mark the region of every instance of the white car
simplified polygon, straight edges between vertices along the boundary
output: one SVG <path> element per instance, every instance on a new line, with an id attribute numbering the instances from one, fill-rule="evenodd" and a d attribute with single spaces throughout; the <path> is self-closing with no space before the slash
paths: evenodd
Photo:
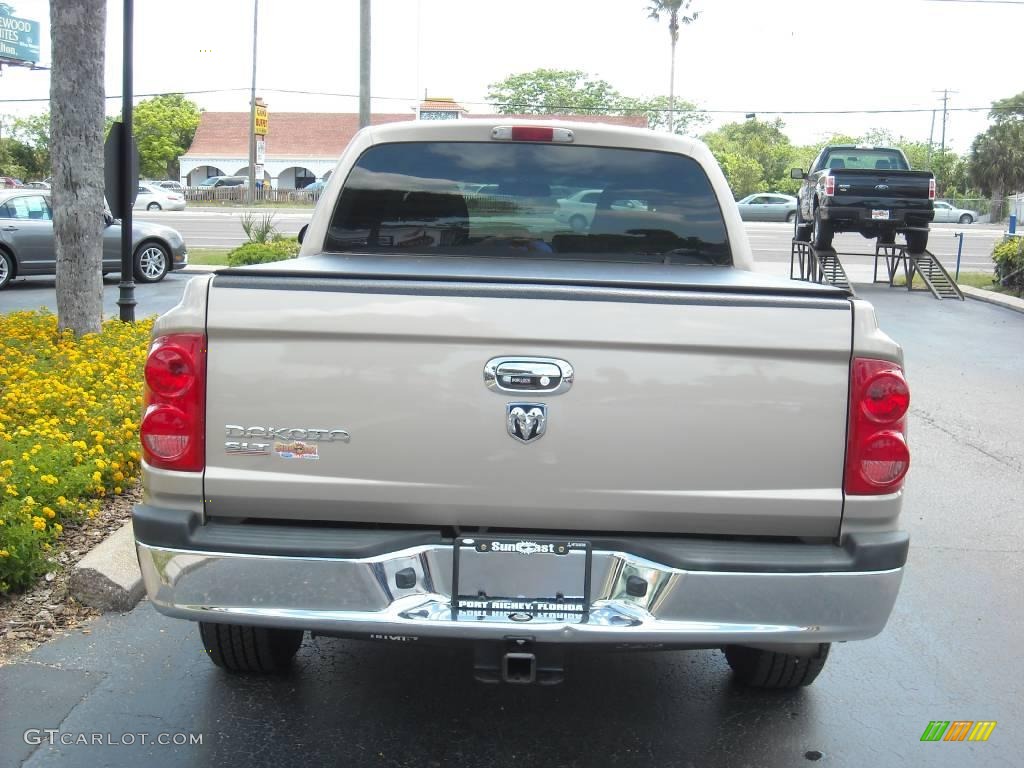
<path id="1" fill-rule="evenodd" d="M 158 211 L 163 210 L 180 211 L 185 209 L 186 205 L 185 197 L 181 194 L 158 186 L 151 183 L 140 182 L 138 186 L 138 193 L 133 209 L 137 210 Z"/>
<path id="2" fill-rule="evenodd" d="M 936 200 L 933 204 L 934 206 L 934 215 L 933 222 L 938 223 L 957 223 L 965 225 L 974 223 L 980 218 L 980 214 L 976 211 L 957 208 L 948 202 Z"/>
<path id="3" fill-rule="evenodd" d="M 557 200 L 558 207 L 555 212 L 554 216 L 556 220 L 567 224 L 576 232 L 582 232 L 590 227 L 603 193 L 602 189 L 583 189 L 565 198 L 561 198 Z M 640 200 L 625 199 L 612 201 L 610 208 L 614 210 L 647 210 L 647 206 Z"/>

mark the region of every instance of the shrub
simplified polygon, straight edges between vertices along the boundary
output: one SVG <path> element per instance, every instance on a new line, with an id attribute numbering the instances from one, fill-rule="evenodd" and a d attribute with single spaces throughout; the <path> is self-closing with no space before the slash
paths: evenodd
<path id="1" fill-rule="evenodd" d="M 138 476 L 140 460 L 138 434 L 142 400 L 142 374 L 152 323 L 151 319 L 133 324 L 112 320 L 105 323 L 101 332 L 76 339 L 70 332 L 58 333 L 56 317 L 47 311 L 0 314 L 0 461 L 0 593 L 23 588 L 51 568 L 50 554 L 62 531 L 62 523 L 94 516 L 99 510 L 102 496 L 121 493 Z"/>
<path id="2" fill-rule="evenodd" d="M 1018 292 L 1024 289 L 1024 237 L 1007 236 L 993 248 L 993 259 L 996 265 L 995 270 L 997 279 L 1004 286 L 1017 288 Z"/>
<path id="3" fill-rule="evenodd" d="M 241 215 L 241 225 L 250 243 L 268 243 L 279 238 L 280 236 L 274 224 L 274 213 L 270 213 L 258 215 L 252 212 L 246 211 Z"/>
<path id="4" fill-rule="evenodd" d="M 299 251 L 299 244 L 297 238 L 279 238 L 266 243 L 248 243 L 238 247 L 229 252 L 227 259 L 230 266 L 240 266 L 280 261 L 295 258 Z"/>

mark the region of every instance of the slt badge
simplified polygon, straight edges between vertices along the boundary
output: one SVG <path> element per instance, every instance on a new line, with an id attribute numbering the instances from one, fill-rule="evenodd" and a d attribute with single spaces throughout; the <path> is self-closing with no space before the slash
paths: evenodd
<path id="1" fill-rule="evenodd" d="M 545 434 L 547 423 L 547 405 L 540 403 L 531 403 L 513 402 L 506 405 L 506 417 L 507 429 L 510 436 L 521 442 L 526 443 L 537 440 Z"/>

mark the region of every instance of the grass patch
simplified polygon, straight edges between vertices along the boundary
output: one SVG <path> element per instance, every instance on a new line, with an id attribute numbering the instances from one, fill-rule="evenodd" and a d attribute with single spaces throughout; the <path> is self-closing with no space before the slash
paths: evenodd
<path id="1" fill-rule="evenodd" d="M 228 262 L 228 255 L 232 249 L 224 248 L 189 248 L 189 265 L 218 265 L 227 266 Z"/>

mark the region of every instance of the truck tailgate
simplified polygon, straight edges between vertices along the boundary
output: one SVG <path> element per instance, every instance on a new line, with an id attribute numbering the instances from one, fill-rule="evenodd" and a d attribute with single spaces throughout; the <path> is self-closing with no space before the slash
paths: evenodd
<path id="1" fill-rule="evenodd" d="M 836 189 L 836 197 L 840 198 L 847 195 L 854 196 L 888 198 L 905 198 L 929 201 L 929 182 L 932 176 L 930 171 L 875 170 L 835 169 L 827 172 L 835 177 Z"/>
<path id="2" fill-rule="evenodd" d="M 415 525 L 597 531 L 814 536 L 836 536 L 840 525 L 852 319 L 851 303 L 844 299 L 649 291 L 645 301 L 613 291 L 540 295 L 527 299 L 491 290 L 446 289 L 441 283 L 415 289 L 354 287 L 352 280 L 260 277 L 274 290 L 255 290 L 230 274 L 214 278 L 209 295 L 205 496 L 207 517 Z M 554 395 L 500 394 L 484 386 L 484 364 L 498 356 L 527 356 L 568 360 L 576 375 L 570 390 Z M 512 438 L 506 426 L 507 405 L 518 400 L 547 405 L 547 433 L 527 444 Z M 260 443 L 265 453 L 245 452 Z"/>

